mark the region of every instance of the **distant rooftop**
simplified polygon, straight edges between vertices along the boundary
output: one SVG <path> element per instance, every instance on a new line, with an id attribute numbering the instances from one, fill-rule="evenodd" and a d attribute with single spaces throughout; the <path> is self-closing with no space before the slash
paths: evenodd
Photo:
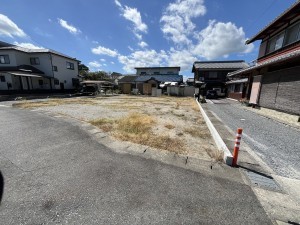
<path id="1" fill-rule="evenodd" d="M 245 61 L 241 60 L 233 60 L 231 61 L 198 61 L 194 62 L 192 71 L 193 73 L 195 69 L 217 69 L 234 70 L 241 69 L 249 67 L 249 66 Z"/>
<path id="2" fill-rule="evenodd" d="M 155 80 L 159 82 L 182 82 L 183 80 L 183 76 L 181 75 L 145 75 L 141 76 L 138 76 L 135 80 L 135 82 L 144 82 L 150 80 Z"/>
<path id="3" fill-rule="evenodd" d="M 180 70 L 180 67 L 135 67 L 135 69 L 164 69 L 169 68 L 176 69 Z"/>

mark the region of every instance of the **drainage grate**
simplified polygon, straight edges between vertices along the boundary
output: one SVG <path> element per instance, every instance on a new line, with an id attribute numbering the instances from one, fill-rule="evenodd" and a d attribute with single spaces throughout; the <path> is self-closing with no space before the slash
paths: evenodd
<path id="1" fill-rule="evenodd" d="M 258 187 L 263 188 L 274 191 L 282 191 L 280 187 L 274 180 L 272 177 L 261 173 L 249 171 L 245 171 L 247 175 L 253 186 L 257 186 Z"/>

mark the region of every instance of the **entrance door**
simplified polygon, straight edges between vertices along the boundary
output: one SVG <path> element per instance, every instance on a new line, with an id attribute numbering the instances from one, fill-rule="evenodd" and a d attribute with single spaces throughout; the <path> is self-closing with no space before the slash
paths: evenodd
<path id="1" fill-rule="evenodd" d="M 253 82 L 252 86 L 250 99 L 249 103 L 253 104 L 257 104 L 258 103 L 258 99 L 261 85 L 261 80 L 262 76 L 260 75 L 256 76 L 253 77 Z"/>
<path id="2" fill-rule="evenodd" d="M 152 93 L 152 84 L 150 83 L 144 83 L 143 86 L 143 94 L 146 95 L 151 95 Z"/>
<path id="3" fill-rule="evenodd" d="M 60 83 L 60 89 L 63 90 L 64 90 L 64 83 Z"/>

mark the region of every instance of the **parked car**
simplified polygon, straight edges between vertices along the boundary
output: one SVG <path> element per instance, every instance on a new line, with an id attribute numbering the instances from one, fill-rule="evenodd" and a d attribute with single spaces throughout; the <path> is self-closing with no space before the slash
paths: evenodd
<path id="1" fill-rule="evenodd" d="M 216 90 L 208 90 L 206 94 L 206 98 L 209 99 L 214 99 L 218 98 L 218 95 Z"/>

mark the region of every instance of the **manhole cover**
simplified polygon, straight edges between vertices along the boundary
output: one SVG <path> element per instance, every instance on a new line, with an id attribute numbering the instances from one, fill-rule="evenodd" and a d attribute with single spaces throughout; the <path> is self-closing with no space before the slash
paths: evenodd
<path id="1" fill-rule="evenodd" d="M 249 171 L 245 171 L 247 175 L 253 186 L 257 186 L 258 187 L 263 188 L 274 191 L 281 191 L 281 189 L 277 183 L 274 180 L 271 176 L 265 175 L 261 173 Z"/>

